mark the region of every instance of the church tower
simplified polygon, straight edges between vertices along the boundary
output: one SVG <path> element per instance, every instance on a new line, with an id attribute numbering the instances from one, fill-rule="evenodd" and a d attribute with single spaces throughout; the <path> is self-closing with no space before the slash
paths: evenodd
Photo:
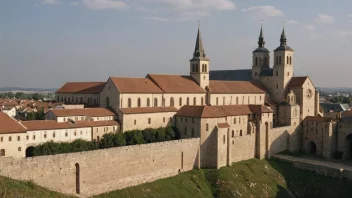
<path id="1" fill-rule="evenodd" d="M 261 28 L 258 43 L 258 47 L 257 49 L 253 51 L 253 55 L 252 74 L 252 79 L 256 81 L 257 80 L 259 80 L 259 76 L 263 69 L 268 68 L 269 68 L 270 62 L 270 52 L 269 50 L 265 48 L 265 43 L 262 26 Z"/>
<path id="2" fill-rule="evenodd" d="M 198 29 L 197 38 L 195 48 L 193 55 L 193 57 L 190 61 L 190 74 L 193 78 L 198 84 L 198 85 L 204 89 L 209 85 L 209 60 L 206 56 L 203 45 L 200 30 L 199 26 Z"/>
<path id="3" fill-rule="evenodd" d="M 280 40 L 280 46 L 278 47 L 274 50 L 274 60 L 273 75 L 274 83 L 273 93 L 272 93 L 276 101 L 277 102 L 281 102 L 285 101 L 285 90 L 288 84 L 293 76 L 293 58 L 294 50 L 290 48 L 287 44 L 287 38 L 286 40 L 285 30 L 283 29 Z"/>

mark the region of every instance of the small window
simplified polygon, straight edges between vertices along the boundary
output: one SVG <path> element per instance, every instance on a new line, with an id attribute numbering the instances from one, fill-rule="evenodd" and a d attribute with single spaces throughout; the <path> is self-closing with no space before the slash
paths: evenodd
<path id="1" fill-rule="evenodd" d="M 241 123 L 241 118 L 239 118 L 239 123 Z"/>
<path id="2" fill-rule="evenodd" d="M 181 124 L 183 122 L 183 118 L 181 116 Z"/>
<path id="3" fill-rule="evenodd" d="M 187 103 L 185 104 L 189 105 L 189 97 L 187 97 Z"/>
<path id="4" fill-rule="evenodd" d="M 1 136 L 0 141 L 3 142 L 3 137 L 2 138 Z M 27 137 L 28 137 L 28 136 L 27 135 Z"/>
<path id="5" fill-rule="evenodd" d="M 147 98 L 147 107 L 150 107 L 150 100 L 151 99 Z"/>
<path id="6" fill-rule="evenodd" d="M 9 139 L 9 143 L 10 142 L 12 141 L 12 137 L 10 135 L 8 139 Z"/>
<path id="7" fill-rule="evenodd" d="M 174 98 L 172 96 L 170 99 L 170 106 L 173 107 L 174 107 Z"/>
<path id="8" fill-rule="evenodd" d="M 141 107 L 141 99 L 139 97 L 137 100 L 137 106 L 140 107 Z"/>
<path id="9" fill-rule="evenodd" d="M 154 98 L 154 107 L 157 107 L 158 105 L 158 99 L 156 98 Z"/>
<path id="10" fill-rule="evenodd" d="M 277 83 L 276 86 L 277 90 L 279 87 Z"/>
<path id="11" fill-rule="evenodd" d="M 27 140 L 29 140 L 29 136 L 27 134 L 26 139 Z"/>
<path id="12" fill-rule="evenodd" d="M 196 97 L 194 97 L 193 100 L 193 105 L 196 105 Z"/>
<path id="13" fill-rule="evenodd" d="M 134 125 L 136 125 L 136 120 L 134 120 Z"/>
<path id="14" fill-rule="evenodd" d="M 44 134 L 44 138 L 47 138 L 47 134 Z"/>
<path id="15" fill-rule="evenodd" d="M 33 134 L 33 140 L 37 139 L 36 138 L 35 134 L 34 136 Z"/>
<path id="16" fill-rule="evenodd" d="M 20 136 L 17 136 L 17 140 L 20 141 Z"/>
<path id="17" fill-rule="evenodd" d="M 289 74 L 291 73 L 287 72 L 287 76 L 291 75 Z"/>
<path id="18" fill-rule="evenodd" d="M 242 130 L 240 130 L 240 136 L 242 136 Z"/>
<path id="19" fill-rule="evenodd" d="M 68 137 L 68 133 L 66 131 L 65 136 Z"/>
<path id="20" fill-rule="evenodd" d="M 131 98 L 128 98 L 128 108 L 131 108 L 132 105 Z"/>
<path id="21" fill-rule="evenodd" d="M 233 138 L 235 133 L 234 130 L 232 130 L 232 136 Z"/>
<path id="22" fill-rule="evenodd" d="M 151 118 L 148 118 L 148 124 L 151 124 Z"/>
<path id="23" fill-rule="evenodd" d="M 234 118 L 233 121 L 234 124 L 236 124 L 236 118 Z"/>
<path id="24" fill-rule="evenodd" d="M 216 97 L 216 105 L 218 105 L 218 97 Z"/>
<path id="25" fill-rule="evenodd" d="M 18 147 L 18 151 L 21 151 L 21 147 Z"/>
<path id="26" fill-rule="evenodd" d="M 163 117 L 163 123 L 165 123 L 165 117 Z"/>
<path id="27" fill-rule="evenodd" d="M 223 136 L 223 144 L 225 144 L 226 140 L 226 138 L 224 134 Z"/>
<path id="28" fill-rule="evenodd" d="M 201 104 L 203 107 L 204 103 L 204 98 L 202 96 L 201 100 Z"/>
<path id="29" fill-rule="evenodd" d="M 209 124 L 206 124 L 206 131 L 209 131 Z"/>
<path id="30" fill-rule="evenodd" d="M 74 132 L 74 136 L 76 136 L 76 132 Z M 105 133 L 105 129 L 104 127 L 104 131 Z"/>
<path id="31" fill-rule="evenodd" d="M 53 138 L 55 138 L 55 130 L 53 133 Z"/>

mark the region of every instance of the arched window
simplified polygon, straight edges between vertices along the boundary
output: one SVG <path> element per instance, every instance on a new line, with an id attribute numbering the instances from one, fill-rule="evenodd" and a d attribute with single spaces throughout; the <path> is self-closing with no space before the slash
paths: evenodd
<path id="1" fill-rule="evenodd" d="M 209 124 L 206 124 L 206 131 L 209 131 Z"/>
<path id="2" fill-rule="evenodd" d="M 239 104 L 239 100 L 237 96 L 236 99 L 236 104 Z"/>
<path id="3" fill-rule="evenodd" d="M 151 124 L 151 118 L 148 118 L 148 124 Z"/>
<path id="4" fill-rule="evenodd" d="M 206 65 L 202 64 L 202 72 L 206 71 L 205 70 L 205 66 Z"/>
<path id="5" fill-rule="evenodd" d="M 194 97 L 193 100 L 193 105 L 196 105 L 196 97 Z"/>
<path id="6" fill-rule="evenodd" d="M 290 65 L 292 65 L 292 56 L 290 56 Z"/>
<path id="7" fill-rule="evenodd" d="M 170 106 L 173 107 L 174 107 L 174 98 L 172 96 L 170 99 Z"/>
<path id="8" fill-rule="evenodd" d="M 234 118 L 233 123 L 236 124 L 236 118 Z"/>
<path id="9" fill-rule="evenodd" d="M 187 97 L 187 99 L 186 104 L 189 105 L 189 97 Z"/>
<path id="10" fill-rule="evenodd" d="M 201 104 L 203 107 L 204 103 L 204 98 L 202 96 L 201 100 Z"/>
<path id="11" fill-rule="evenodd" d="M 5 156 L 5 149 L 1 149 L 0 152 L 0 156 Z"/>
<path id="12" fill-rule="evenodd" d="M 289 56 L 286 57 L 287 61 L 286 59 L 286 64 L 289 64 Z"/>
<path id="13" fill-rule="evenodd" d="M 165 98 L 162 98 L 162 107 L 165 107 Z"/>
<path id="14" fill-rule="evenodd" d="M 147 107 L 150 107 L 150 100 L 151 99 L 147 98 Z"/>
<path id="15" fill-rule="evenodd" d="M 157 107 L 158 106 L 158 102 L 157 98 L 154 98 L 154 107 Z"/>
<path id="16" fill-rule="evenodd" d="M 179 106 L 182 106 L 182 98 L 180 96 L 179 102 Z"/>
<path id="17" fill-rule="evenodd" d="M 281 64 L 282 57 L 280 55 L 279 58 L 279 64 Z"/>
<path id="18" fill-rule="evenodd" d="M 205 64 L 205 72 L 207 72 L 207 64 Z"/>
<path id="19" fill-rule="evenodd" d="M 141 107 L 141 99 L 139 97 L 137 100 L 137 107 Z"/>
<path id="20" fill-rule="evenodd" d="M 277 55 L 276 57 L 276 65 L 278 65 L 279 64 L 278 57 Z"/>
<path id="21" fill-rule="evenodd" d="M 232 137 L 234 137 L 234 130 L 232 130 Z"/>
<path id="22" fill-rule="evenodd" d="M 258 66 L 258 57 L 256 57 L 255 60 L 255 66 Z"/>
<path id="23" fill-rule="evenodd" d="M 216 97 L 216 105 L 218 105 L 218 97 Z"/>
<path id="24" fill-rule="evenodd" d="M 132 105 L 131 99 L 132 98 L 128 98 L 128 107 L 131 108 L 131 103 Z"/>

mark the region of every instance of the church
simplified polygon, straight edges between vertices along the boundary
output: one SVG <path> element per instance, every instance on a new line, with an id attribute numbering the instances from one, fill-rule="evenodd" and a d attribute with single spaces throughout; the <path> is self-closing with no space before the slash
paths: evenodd
<path id="1" fill-rule="evenodd" d="M 106 82 L 68 82 L 56 92 L 56 101 L 72 104 L 82 104 L 107 108 L 116 113 L 122 132 L 137 129 L 154 128 L 170 126 L 175 126 L 180 131 L 182 138 L 200 138 L 200 147 L 199 158 L 201 167 L 220 167 L 238 161 L 253 158 L 268 158 L 273 154 L 286 150 L 295 151 L 302 150 L 302 121 L 308 116 L 319 116 L 319 94 L 310 78 L 306 76 L 299 77 L 294 75 L 294 51 L 288 44 L 284 28 L 280 37 L 279 45 L 273 52 L 273 57 L 270 56 L 270 52 L 265 46 L 264 34 L 261 27 L 258 42 L 258 48 L 253 51 L 252 69 L 219 71 L 211 69 L 210 61 L 205 52 L 200 29 L 198 29 L 193 57 L 189 61 L 189 76 L 150 74 L 143 78 L 110 77 Z M 270 59 L 274 60 L 272 66 Z"/>

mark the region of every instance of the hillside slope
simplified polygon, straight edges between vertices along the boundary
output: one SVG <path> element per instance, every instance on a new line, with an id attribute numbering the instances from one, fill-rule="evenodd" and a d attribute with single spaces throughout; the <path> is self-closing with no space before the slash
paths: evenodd
<path id="1" fill-rule="evenodd" d="M 290 197 L 329 198 L 336 197 L 345 198 L 352 196 L 352 181 L 344 180 L 318 175 L 312 172 L 295 168 L 291 164 L 275 160 L 261 160 L 254 159 L 246 161 L 239 162 L 230 167 L 224 167 L 218 170 L 209 169 L 189 171 L 174 177 L 160 180 L 150 183 L 144 184 L 137 186 L 96 196 L 98 198 L 129 197 L 201 197 L 242 197 L 246 198 L 255 197 L 276 197 L 283 198 Z"/>

